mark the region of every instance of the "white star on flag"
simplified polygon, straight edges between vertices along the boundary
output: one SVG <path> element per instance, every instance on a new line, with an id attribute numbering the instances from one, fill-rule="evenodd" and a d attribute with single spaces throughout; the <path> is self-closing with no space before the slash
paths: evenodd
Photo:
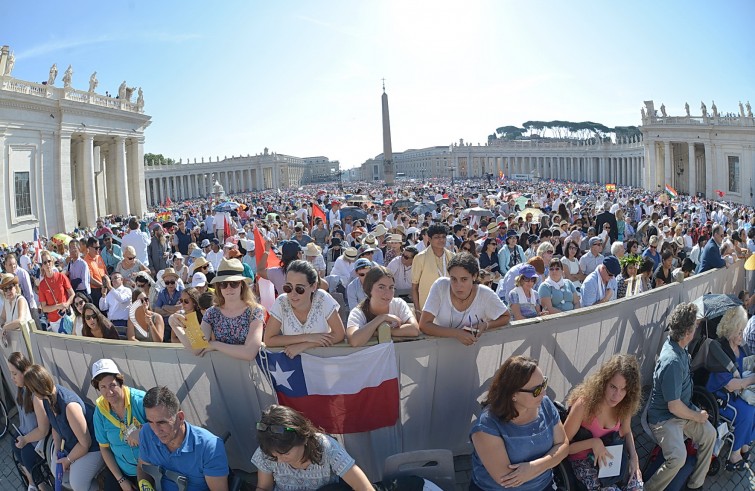
<path id="1" fill-rule="evenodd" d="M 275 370 L 271 370 L 270 374 L 275 380 L 277 384 L 290 390 L 293 390 L 288 381 L 290 377 L 294 372 L 294 370 L 290 371 L 283 371 L 280 366 L 276 361 L 275 366 Z"/>

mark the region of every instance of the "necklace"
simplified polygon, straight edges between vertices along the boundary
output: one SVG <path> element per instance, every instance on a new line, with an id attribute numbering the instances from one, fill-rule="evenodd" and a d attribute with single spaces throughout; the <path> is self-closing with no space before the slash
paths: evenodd
<path id="1" fill-rule="evenodd" d="M 454 305 L 452 299 L 451 306 L 452 306 L 451 313 L 451 317 L 450 321 L 451 327 L 458 329 L 463 325 L 465 317 L 467 316 L 469 311 L 471 307 L 474 302 L 470 303 L 462 313 L 459 321 L 455 323 L 454 316 L 454 312 L 456 309 Z M 461 300 L 463 305 L 472 295 L 475 291 L 475 288 L 473 287 L 471 292 L 465 299 Z M 471 316 L 469 316 L 470 328 L 471 326 Z"/>

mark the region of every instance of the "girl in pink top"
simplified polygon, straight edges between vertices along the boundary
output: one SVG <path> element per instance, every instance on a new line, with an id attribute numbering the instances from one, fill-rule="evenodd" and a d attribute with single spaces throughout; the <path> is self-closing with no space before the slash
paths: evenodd
<path id="1" fill-rule="evenodd" d="M 638 362 L 634 356 L 626 355 L 615 355 L 571 392 L 567 401 L 570 411 L 565 423 L 566 435 L 570 442 L 569 449 L 569 459 L 578 480 L 584 484 L 588 491 L 609 490 L 640 491 L 644 488 L 631 428 L 631 418 L 639 411 L 641 396 L 641 386 Z M 612 457 L 606 449 L 601 437 L 617 431 L 625 440 L 625 449 L 629 456 L 629 477 L 628 482 L 602 488 L 598 477 L 598 465 L 604 463 Z M 581 428 L 593 436 L 587 439 L 575 438 Z"/>

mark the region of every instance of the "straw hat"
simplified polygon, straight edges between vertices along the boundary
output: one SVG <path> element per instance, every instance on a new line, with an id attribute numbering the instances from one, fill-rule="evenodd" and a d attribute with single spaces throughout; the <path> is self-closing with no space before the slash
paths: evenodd
<path id="1" fill-rule="evenodd" d="M 353 261 L 357 259 L 358 253 L 357 249 L 352 247 L 348 247 L 350 248 L 346 248 L 343 252 L 343 256 L 348 260 Z"/>
<path id="2" fill-rule="evenodd" d="M 203 257 L 200 257 L 195 259 L 190 268 L 191 272 L 195 271 L 201 267 L 210 263 Z"/>
<path id="3" fill-rule="evenodd" d="M 166 268 L 163 270 L 163 274 L 162 276 L 163 280 L 167 279 L 167 277 L 171 276 L 178 280 L 179 276 L 176 272 L 174 268 Z"/>
<path id="4" fill-rule="evenodd" d="M 390 243 L 399 243 L 403 242 L 403 240 L 402 235 L 398 234 L 391 234 L 387 242 Z"/>
<path id="5" fill-rule="evenodd" d="M 13 285 L 18 285 L 18 278 L 14 275 L 9 273 L 5 273 L 1 275 L 0 276 L 0 288 L 4 288 L 12 284 Z"/>
<path id="6" fill-rule="evenodd" d="M 215 277 L 210 284 L 214 284 L 225 281 L 243 281 L 249 284 L 251 279 L 242 275 L 244 270 L 243 265 L 238 259 L 227 259 L 223 258 L 219 266 L 218 271 Z"/>
<path id="7" fill-rule="evenodd" d="M 379 237 L 384 235 L 388 232 L 385 226 L 381 223 L 379 223 L 375 228 L 372 233 L 375 237 Z"/>
<path id="8" fill-rule="evenodd" d="M 307 245 L 303 250 L 305 256 L 310 257 L 315 257 L 321 254 L 322 250 L 322 249 L 313 242 L 311 242 L 307 244 Z"/>

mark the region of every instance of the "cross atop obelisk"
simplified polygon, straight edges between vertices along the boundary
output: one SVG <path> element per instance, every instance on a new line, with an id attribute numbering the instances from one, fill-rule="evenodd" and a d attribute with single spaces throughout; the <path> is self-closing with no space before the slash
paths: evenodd
<path id="1" fill-rule="evenodd" d="M 385 91 L 385 78 L 381 79 L 383 83 L 382 106 L 383 146 L 383 176 L 386 185 L 391 186 L 394 184 L 394 167 L 392 157 L 392 151 L 390 127 L 388 103 L 388 97 Z"/>

